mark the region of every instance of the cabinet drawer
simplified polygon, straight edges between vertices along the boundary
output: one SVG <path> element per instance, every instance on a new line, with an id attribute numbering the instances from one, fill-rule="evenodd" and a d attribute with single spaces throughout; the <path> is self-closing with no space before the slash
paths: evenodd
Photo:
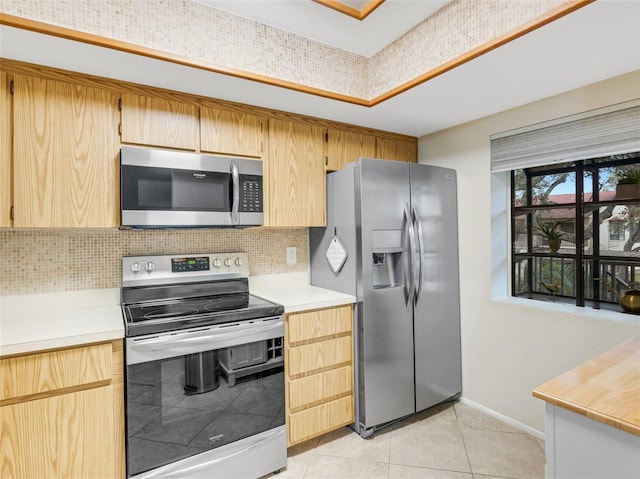
<path id="1" fill-rule="evenodd" d="M 351 336 L 347 336 L 339 338 L 290 348 L 288 356 L 288 371 L 290 377 L 320 369 L 344 363 L 351 363 L 352 359 L 352 340 Z"/>
<path id="2" fill-rule="evenodd" d="M 288 318 L 288 337 L 289 343 L 295 343 L 301 341 L 320 338 L 340 333 L 351 332 L 352 328 L 352 305 L 342 306 L 342 307 L 289 315 Z"/>
<path id="3" fill-rule="evenodd" d="M 352 423 L 354 419 L 353 404 L 353 396 L 349 396 L 340 399 L 289 415 L 288 420 L 288 436 L 289 446 L 328 432 Z"/>
<path id="4" fill-rule="evenodd" d="M 353 392 L 353 374 L 351 366 L 340 368 L 290 381 L 288 385 L 289 391 L 289 408 L 293 411 L 302 407 L 316 403 L 323 400 Z"/>
<path id="5" fill-rule="evenodd" d="M 89 346 L 15 357 L 0 360 L 0 371 L 2 379 L 2 389 L 0 393 L 0 401 L 8 400 L 20 397 L 103 381 L 109 381 L 112 376 L 112 343 L 104 343 Z"/>

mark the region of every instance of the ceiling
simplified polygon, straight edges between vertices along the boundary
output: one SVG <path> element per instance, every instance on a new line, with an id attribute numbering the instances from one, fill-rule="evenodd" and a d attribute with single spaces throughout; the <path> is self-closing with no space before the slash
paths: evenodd
<path id="1" fill-rule="evenodd" d="M 437 11 L 452 0 L 386 0 L 363 20 L 356 19 L 313 1 L 289 0 L 192 0 L 198 3 L 206 5 L 316 41 L 364 56 L 370 57 Z M 341 1 L 347 6 L 360 10 L 370 2 L 363 1 Z"/>
<path id="2" fill-rule="evenodd" d="M 640 70 L 640 0 L 599 0 L 566 16 L 373 107 L 365 107 L 154 59 L 0 25 L 0 56 L 23 61 L 243 103 L 308 115 L 415 136 L 420 136 L 632 71 Z M 369 16 L 385 6 L 386 2 Z M 295 15 L 289 21 L 297 22 Z"/>

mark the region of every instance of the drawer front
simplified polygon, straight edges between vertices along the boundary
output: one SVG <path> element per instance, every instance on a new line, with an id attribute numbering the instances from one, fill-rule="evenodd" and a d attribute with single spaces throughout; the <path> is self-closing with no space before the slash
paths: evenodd
<path id="1" fill-rule="evenodd" d="M 2 389 L 0 393 L 0 401 L 72 387 L 103 381 L 111 381 L 112 373 L 112 343 L 104 343 L 95 345 L 9 358 L 0 360 L 0 370 L 2 378 Z"/>
<path id="2" fill-rule="evenodd" d="M 289 348 L 287 363 L 288 372 L 290 377 L 310 372 L 324 368 L 345 363 L 351 364 L 352 360 L 352 339 L 350 335 L 345 337 Z"/>
<path id="3" fill-rule="evenodd" d="M 292 414 L 288 416 L 288 436 L 289 446 L 331 431 L 354 422 L 354 411 L 353 396 L 348 396 L 343 398 Z"/>
<path id="4" fill-rule="evenodd" d="M 290 381 L 288 385 L 289 391 L 289 409 L 292 411 L 325 400 L 342 395 L 353 393 L 353 374 L 351 365 L 337 369 L 313 375 Z"/>
<path id="5" fill-rule="evenodd" d="M 352 305 L 323 310 L 292 314 L 288 315 L 288 339 L 290 343 L 320 338 L 332 335 L 351 332 L 352 328 Z"/>

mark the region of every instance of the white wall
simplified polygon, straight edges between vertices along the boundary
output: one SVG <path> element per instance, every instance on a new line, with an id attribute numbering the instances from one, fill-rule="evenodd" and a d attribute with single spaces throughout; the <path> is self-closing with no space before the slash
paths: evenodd
<path id="1" fill-rule="evenodd" d="M 505 175 L 490 175 L 490 135 L 528 125 L 633 99 L 640 98 L 640 70 L 631 73 L 420 138 L 419 147 L 419 162 L 450 167 L 458 171 L 458 196 L 463 380 L 463 397 L 537 431 L 544 431 L 544 403 L 530 395 L 533 388 L 639 333 L 640 323 L 637 317 L 576 307 L 510 298 L 507 291 L 508 263 L 506 253 L 508 249 L 508 195 Z"/>

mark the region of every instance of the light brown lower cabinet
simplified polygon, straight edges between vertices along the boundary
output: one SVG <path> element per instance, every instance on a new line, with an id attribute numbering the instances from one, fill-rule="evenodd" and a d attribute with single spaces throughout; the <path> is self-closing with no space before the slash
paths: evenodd
<path id="1" fill-rule="evenodd" d="M 120 340 L 72 348 L 0 359 L 2 390 L 0 397 L 0 453 L 1 475 L 3 479 L 16 478 L 125 478 L 124 440 L 123 344 Z"/>
<path id="2" fill-rule="evenodd" d="M 353 336 L 352 337 L 353 311 L 352 305 L 288 314 L 286 320 L 285 340 L 286 388 L 286 417 L 289 447 L 352 423 L 354 419 Z"/>

